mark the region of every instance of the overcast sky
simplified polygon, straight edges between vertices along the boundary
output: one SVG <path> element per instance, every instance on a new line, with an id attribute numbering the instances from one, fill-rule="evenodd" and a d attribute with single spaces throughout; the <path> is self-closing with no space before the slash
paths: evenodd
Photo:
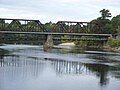
<path id="1" fill-rule="evenodd" d="M 49 22 L 49 21 L 56 22 L 61 20 L 64 21 L 68 20 L 69 21 L 91 21 L 91 20 L 96 18 L 100 16 L 100 15 L 99 11 L 103 9 L 104 8 L 110 10 L 110 11 L 112 14 L 112 16 L 115 16 L 120 14 L 120 0 L 0 0 L 0 18 L 13 18 L 30 19 L 37 19 L 44 23 Z"/>

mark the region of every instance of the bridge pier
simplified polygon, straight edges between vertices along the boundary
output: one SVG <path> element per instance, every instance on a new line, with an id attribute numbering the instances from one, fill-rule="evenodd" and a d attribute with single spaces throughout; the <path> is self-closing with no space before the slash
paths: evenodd
<path id="1" fill-rule="evenodd" d="M 44 51 L 49 51 L 53 46 L 53 35 L 48 35 L 50 34 L 46 35 L 45 36 L 45 42 L 43 43 L 43 47 Z"/>

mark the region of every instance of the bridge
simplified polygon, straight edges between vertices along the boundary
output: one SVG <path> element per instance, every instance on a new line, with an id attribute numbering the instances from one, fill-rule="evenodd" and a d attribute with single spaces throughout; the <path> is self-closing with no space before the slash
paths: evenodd
<path id="1" fill-rule="evenodd" d="M 4 35 L 9 34 L 25 34 L 40 35 L 44 35 L 45 37 L 45 41 L 44 46 L 47 47 L 52 47 L 53 45 L 53 40 L 60 40 L 64 39 L 69 40 L 91 40 L 106 41 L 108 37 L 110 37 L 113 35 L 109 34 L 98 34 L 89 32 L 91 31 L 92 24 L 93 25 L 97 24 L 95 23 L 83 22 L 65 21 L 59 21 L 55 24 L 53 26 L 52 25 L 50 30 L 45 28 L 45 26 L 38 20 L 19 19 L 14 19 L 0 18 L 0 34 Z M 71 36 L 86 36 L 91 38 L 81 38 L 83 39 L 76 37 L 78 38 L 63 38 L 57 37 L 53 38 L 53 36 L 57 36 L 55 35 L 62 36 L 66 35 Z"/>

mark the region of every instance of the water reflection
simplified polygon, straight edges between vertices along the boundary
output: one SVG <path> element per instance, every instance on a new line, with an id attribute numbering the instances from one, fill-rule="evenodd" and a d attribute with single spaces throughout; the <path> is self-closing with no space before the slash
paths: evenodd
<path id="1" fill-rule="evenodd" d="M 85 68 L 84 64 L 83 64 L 79 62 L 75 62 L 69 61 L 59 60 L 58 58 L 58 60 L 50 58 L 42 58 L 44 59 L 39 58 L 29 57 L 30 58 L 26 57 L 13 55 L 11 56 L 6 56 L 1 59 L 0 60 L 0 67 L 4 67 L 5 69 L 9 69 L 8 68 L 13 69 L 13 70 L 16 69 L 15 72 L 13 73 L 17 73 L 21 72 L 19 73 L 26 74 L 21 76 L 27 76 L 29 70 L 29 74 L 30 73 L 33 75 L 37 76 L 42 73 L 40 72 L 43 71 L 48 64 L 51 66 L 56 73 L 57 75 L 62 74 L 81 74 Z M 17 69 L 23 69 L 18 71 L 20 72 L 16 72 L 18 70 Z M 7 68 L 5 67 L 9 67 Z M 13 68 L 11 68 L 10 67 L 11 67 Z M 34 71 L 31 71 L 32 70 Z"/>
<path id="2" fill-rule="evenodd" d="M 0 64 L 2 68 L 0 70 L 1 74 L 3 74 L 2 77 L 8 77 L 8 79 L 12 79 L 10 78 L 15 79 L 19 79 L 17 78 L 22 79 L 26 79 L 31 77 L 32 76 L 33 78 L 38 77 L 38 75 L 42 72 L 44 67 L 44 63 L 42 62 L 40 62 L 36 59 L 33 60 L 35 61 L 31 60 L 27 60 L 27 59 L 22 57 L 22 58 L 18 56 L 9 56 L 5 57 L 6 58 L 0 60 Z"/>
<path id="3" fill-rule="evenodd" d="M 87 64 L 86 67 L 93 73 L 98 77 L 100 78 L 100 81 L 99 82 L 101 86 L 106 85 L 107 85 L 109 81 L 108 74 L 110 70 L 110 67 L 105 65 L 97 64 Z"/>
<path id="4" fill-rule="evenodd" d="M 112 55 L 107 53 L 107 52 L 105 53 L 96 53 L 98 54 L 93 53 L 86 56 L 90 58 L 90 59 L 94 59 L 96 63 L 97 64 L 87 64 L 87 67 L 90 71 L 95 73 L 98 78 L 99 76 L 100 80 L 100 84 L 101 86 L 106 85 L 108 84 L 109 80 L 109 78 L 108 78 L 110 75 L 114 77 L 115 78 L 120 79 L 120 63 L 118 59 L 118 62 L 116 58 L 115 61 L 113 58 L 109 58 L 115 56 L 114 54 Z"/>
<path id="5" fill-rule="evenodd" d="M 75 62 L 69 61 L 71 62 L 67 61 L 64 61 L 60 60 L 62 61 L 56 60 L 53 61 L 52 59 L 51 61 L 53 68 L 55 71 L 57 75 L 66 74 L 74 74 L 72 75 L 77 74 L 81 74 L 85 68 L 84 66 L 85 65 L 79 62 Z"/>
<path id="6" fill-rule="evenodd" d="M 120 80 L 120 67 L 118 66 L 111 66 L 100 63 L 83 63 L 75 61 L 68 61 L 60 59 L 50 58 L 34 57 L 30 56 L 32 57 L 17 55 L 11 55 L 10 56 L 9 51 L 1 49 L 0 50 L 0 78 L 7 78 L 13 81 L 13 80 L 17 80 L 18 78 L 22 80 L 24 80 L 28 78 L 37 78 L 42 74 L 43 74 L 45 69 L 47 68 L 51 68 L 56 74 L 57 76 L 64 75 L 76 75 L 78 76 L 84 74 L 90 75 L 92 74 L 99 78 L 99 82 L 100 86 L 104 86 L 108 84 L 109 84 L 109 80 L 110 80 L 109 76 Z M 106 56 L 105 58 L 104 55 L 100 56 L 99 55 L 99 60 L 98 57 L 97 59 L 95 54 L 89 54 L 87 57 L 97 60 L 98 59 L 98 61 L 101 60 L 108 60 Z"/>

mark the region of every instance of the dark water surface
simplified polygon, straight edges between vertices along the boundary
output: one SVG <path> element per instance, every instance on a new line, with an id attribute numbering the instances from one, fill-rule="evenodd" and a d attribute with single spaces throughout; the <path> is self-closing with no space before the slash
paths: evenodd
<path id="1" fill-rule="evenodd" d="M 55 48 L 48 52 L 44 52 L 42 46 L 19 45 L 3 45 L 5 46 L 0 46 L 0 90 L 120 90 L 120 53 L 101 51 L 103 50 L 91 50 L 89 49 L 85 50 L 73 47 L 55 46 Z"/>

